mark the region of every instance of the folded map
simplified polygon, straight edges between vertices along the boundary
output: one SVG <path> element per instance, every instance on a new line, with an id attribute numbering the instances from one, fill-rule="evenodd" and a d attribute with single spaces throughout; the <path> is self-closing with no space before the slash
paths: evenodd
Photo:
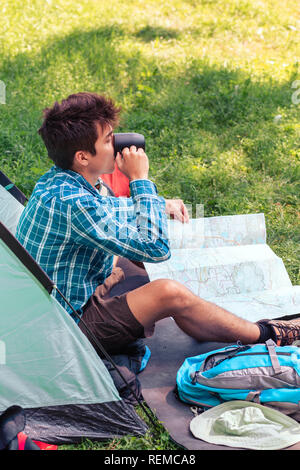
<path id="1" fill-rule="evenodd" d="M 171 258 L 161 263 L 144 263 L 151 281 L 162 278 L 175 280 L 181 282 L 195 294 L 204 299 L 212 302 L 231 312 L 251 321 L 256 321 L 263 318 L 273 318 L 300 313 L 300 286 L 293 286 L 282 260 L 272 250 L 266 243 L 266 228 L 264 213 L 243 215 L 225 216 L 191 219 L 187 225 L 175 220 L 168 220 Z"/>

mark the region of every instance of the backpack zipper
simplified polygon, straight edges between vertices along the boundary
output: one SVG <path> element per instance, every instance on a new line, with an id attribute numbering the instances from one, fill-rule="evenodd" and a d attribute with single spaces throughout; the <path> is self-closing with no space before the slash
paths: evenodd
<path id="1" fill-rule="evenodd" d="M 237 341 L 237 344 L 232 346 L 227 347 L 226 349 L 218 352 L 216 353 L 211 354 L 206 357 L 201 368 L 201 370 L 205 370 L 206 363 L 213 357 L 218 355 L 225 354 L 226 354 L 226 350 L 227 348 L 228 352 L 228 355 L 222 360 L 232 357 L 238 353 L 238 352 L 246 350 L 252 347 L 248 345 L 244 346 L 240 341 Z M 218 360 L 217 362 L 214 366 L 218 363 L 220 362 Z"/>
<path id="2" fill-rule="evenodd" d="M 269 357 L 269 352 L 250 352 L 246 353 L 242 352 L 245 351 L 250 348 L 252 347 L 250 346 L 242 346 L 235 351 L 231 354 L 224 358 L 216 362 L 213 367 L 215 367 L 224 361 L 230 359 L 234 357 L 240 352 L 239 357 L 242 356 L 264 355 L 268 355 Z M 201 370 L 197 370 L 193 375 L 192 380 L 192 384 L 195 385 L 197 380 L 198 375 L 201 373 Z M 287 356 L 291 356 L 292 353 L 286 352 L 277 352 L 277 355 Z M 207 357 L 205 361 L 209 358 Z M 214 355 L 209 356 L 210 357 Z"/>

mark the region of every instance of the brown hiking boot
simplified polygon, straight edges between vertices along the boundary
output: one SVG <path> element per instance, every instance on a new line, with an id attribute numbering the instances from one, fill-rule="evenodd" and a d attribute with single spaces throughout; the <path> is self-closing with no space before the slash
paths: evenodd
<path id="1" fill-rule="evenodd" d="M 279 346 L 292 345 L 296 341 L 300 340 L 300 317 L 292 320 L 262 320 L 257 323 L 262 323 L 266 324 L 270 326 L 273 332 L 273 338 L 278 347 Z"/>

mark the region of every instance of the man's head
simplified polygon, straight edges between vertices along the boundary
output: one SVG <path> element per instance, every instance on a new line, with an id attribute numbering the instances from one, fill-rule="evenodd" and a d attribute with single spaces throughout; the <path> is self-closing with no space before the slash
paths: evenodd
<path id="1" fill-rule="evenodd" d="M 85 171 L 88 165 L 90 170 L 97 171 L 98 166 L 100 173 L 111 172 L 113 153 L 113 137 L 112 133 L 113 129 L 118 123 L 120 108 L 115 107 L 114 103 L 109 99 L 94 93 L 83 92 L 70 95 L 60 103 L 56 102 L 52 107 L 44 109 L 44 119 L 41 127 L 38 131 L 42 138 L 48 151 L 48 155 L 54 162 L 58 166 L 63 169 L 72 169 L 80 173 Z M 105 162 L 106 156 L 110 161 Z M 93 161 L 93 156 L 96 161 Z"/>

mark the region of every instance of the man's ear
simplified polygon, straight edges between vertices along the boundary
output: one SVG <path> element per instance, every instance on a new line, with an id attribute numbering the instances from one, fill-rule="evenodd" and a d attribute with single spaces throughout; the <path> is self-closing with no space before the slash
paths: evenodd
<path id="1" fill-rule="evenodd" d="M 86 167 L 88 164 L 88 157 L 85 151 L 77 151 L 74 156 L 73 165 L 80 168 L 82 167 Z"/>

